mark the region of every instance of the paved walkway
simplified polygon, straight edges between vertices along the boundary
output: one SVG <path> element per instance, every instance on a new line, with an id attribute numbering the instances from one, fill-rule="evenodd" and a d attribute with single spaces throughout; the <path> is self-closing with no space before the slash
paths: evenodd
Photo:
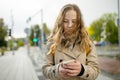
<path id="1" fill-rule="evenodd" d="M 119 74 L 120 76 L 120 60 L 114 59 L 116 58 L 111 58 L 107 57 L 103 56 L 105 57 L 99 57 L 99 60 L 100 68 L 103 70 L 113 74 Z"/>
<path id="2" fill-rule="evenodd" d="M 107 75 L 108 76 L 114 79 L 115 80 L 120 80 L 120 60 L 113 58 L 103 56 L 99 56 L 99 62 L 101 70 L 101 72 L 105 72 Z M 109 73 L 109 74 L 108 75 L 108 73 Z"/>
<path id="3" fill-rule="evenodd" d="M 103 75 L 106 75 L 114 79 L 115 80 L 120 80 L 120 60 L 117 59 L 116 56 L 120 55 L 118 51 L 118 46 L 116 45 L 112 45 L 114 46 L 104 46 L 100 47 L 102 46 L 96 47 L 97 48 L 97 52 L 99 56 L 98 57 L 99 62 L 101 70 L 101 72 L 107 73 Z"/>
<path id="4" fill-rule="evenodd" d="M 39 80 L 34 69 L 33 64 L 32 64 L 30 59 L 29 58 L 26 53 L 27 53 L 25 48 L 20 48 L 19 50 L 15 52 L 15 55 L 12 55 L 12 53 L 7 52 L 7 54 L 3 56 L 0 57 L 0 80 Z"/>

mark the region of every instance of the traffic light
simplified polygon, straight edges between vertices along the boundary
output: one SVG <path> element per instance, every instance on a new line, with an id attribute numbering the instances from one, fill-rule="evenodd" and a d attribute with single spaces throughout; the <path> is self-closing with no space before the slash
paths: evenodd
<path id="1" fill-rule="evenodd" d="M 11 29 L 9 29 L 9 36 L 11 36 Z"/>
<path id="2" fill-rule="evenodd" d="M 38 42 L 38 38 L 33 38 L 33 42 L 36 42 L 34 43 Z"/>

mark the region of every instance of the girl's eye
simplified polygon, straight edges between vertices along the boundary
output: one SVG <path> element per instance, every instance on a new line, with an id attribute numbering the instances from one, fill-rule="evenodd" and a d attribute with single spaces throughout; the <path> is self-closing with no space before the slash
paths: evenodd
<path id="1" fill-rule="evenodd" d="M 76 23 L 76 21 L 72 21 L 72 23 Z"/>
<path id="2" fill-rule="evenodd" d="M 68 23 L 68 21 L 66 20 L 64 20 L 64 23 Z"/>

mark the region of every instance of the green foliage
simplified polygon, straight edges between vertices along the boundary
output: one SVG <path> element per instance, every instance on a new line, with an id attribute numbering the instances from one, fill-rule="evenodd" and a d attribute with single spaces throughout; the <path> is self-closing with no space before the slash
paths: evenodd
<path id="1" fill-rule="evenodd" d="M 5 38 L 7 34 L 7 30 L 8 30 L 7 26 L 4 25 L 4 22 L 2 18 L 0 18 L 0 47 L 4 47 L 2 46 L 6 47 L 7 41 L 6 43 Z"/>
<path id="2" fill-rule="evenodd" d="M 44 33 L 44 37 L 45 43 L 47 40 L 47 38 L 50 33 L 50 31 L 47 26 L 45 22 L 43 25 Z"/>
<path id="3" fill-rule="evenodd" d="M 90 31 L 90 35 L 94 40 L 99 41 L 100 41 L 101 37 L 102 27 L 101 29 L 102 23 L 102 22 L 98 20 L 97 20 L 93 22 L 88 30 L 88 34 Z"/>
<path id="4" fill-rule="evenodd" d="M 37 24 L 31 27 L 31 33 L 29 39 L 30 37 L 30 44 L 32 45 L 37 44 L 38 46 L 38 42 L 34 43 L 33 40 L 35 38 L 39 39 L 40 33 L 40 28 L 38 24 Z"/>
<path id="5" fill-rule="evenodd" d="M 31 33 L 29 37 L 30 41 L 30 44 L 33 45 L 33 42 L 32 41 L 34 37 L 34 30 L 32 26 L 31 31 Z"/>
<path id="6" fill-rule="evenodd" d="M 7 41 L 3 40 L 0 40 L 0 48 L 3 47 L 7 47 Z"/>
<path id="7" fill-rule="evenodd" d="M 34 44 L 32 40 L 29 41 L 30 45 L 32 45 L 33 47 Z"/>
<path id="8" fill-rule="evenodd" d="M 11 51 L 12 49 L 12 45 L 13 47 L 12 40 L 9 40 L 8 42 L 8 46 L 10 49 Z"/>
<path id="9" fill-rule="evenodd" d="M 50 31 L 47 26 L 45 22 L 43 25 L 45 35 L 46 34 L 50 34 Z"/>
<path id="10" fill-rule="evenodd" d="M 10 50 L 14 49 L 14 50 L 18 49 L 18 46 L 17 41 L 14 41 L 14 42 L 11 40 L 9 40 L 8 43 L 7 43 Z"/>
<path id="11" fill-rule="evenodd" d="M 117 18 L 117 14 L 115 13 L 107 13 L 103 15 L 102 15 L 100 19 L 101 21 L 106 22 L 110 20 L 115 22 Z"/>
<path id="12" fill-rule="evenodd" d="M 17 44 L 19 47 L 24 46 L 24 43 L 22 39 L 18 39 Z"/>
<path id="13" fill-rule="evenodd" d="M 111 20 L 107 22 L 106 25 L 106 41 L 107 41 L 114 44 L 114 43 L 118 43 L 118 28 L 112 20 Z"/>
<path id="14" fill-rule="evenodd" d="M 103 32 L 105 32 L 104 35 L 106 36 L 105 39 L 106 42 L 109 42 L 115 44 L 113 43 L 118 43 L 118 28 L 115 23 L 116 19 L 117 19 L 117 15 L 114 13 L 107 13 L 109 14 L 105 14 L 97 20 L 95 20 L 95 21 L 91 23 L 90 27 L 88 28 L 88 32 L 89 34 L 94 40 L 99 41 L 101 40 L 102 36 L 101 36 Z"/>

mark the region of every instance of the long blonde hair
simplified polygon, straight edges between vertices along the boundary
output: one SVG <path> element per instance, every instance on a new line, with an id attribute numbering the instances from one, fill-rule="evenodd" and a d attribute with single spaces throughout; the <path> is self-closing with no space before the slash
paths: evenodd
<path id="1" fill-rule="evenodd" d="M 67 11 L 69 10 L 73 10 L 76 11 L 77 15 L 77 28 L 75 34 L 76 38 L 75 36 L 76 43 L 79 43 L 80 49 L 81 51 L 85 51 L 85 49 L 90 47 L 91 43 L 90 45 L 90 41 L 91 41 L 86 30 L 84 26 L 84 23 L 82 18 L 82 14 L 78 6 L 74 4 L 68 4 L 64 6 L 61 10 L 56 20 L 53 30 L 50 35 L 48 39 L 48 41 L 52 42 L 53 43 L 50 47 L 50 49 L 48 53 L 49 54 L 54 54 L 56 49 L 58 45 L 62 43 L 62 37 L 64 32 L 63 31 L 63 20 Z M 69 41 L 68 43 L 70 43 Z"/>

